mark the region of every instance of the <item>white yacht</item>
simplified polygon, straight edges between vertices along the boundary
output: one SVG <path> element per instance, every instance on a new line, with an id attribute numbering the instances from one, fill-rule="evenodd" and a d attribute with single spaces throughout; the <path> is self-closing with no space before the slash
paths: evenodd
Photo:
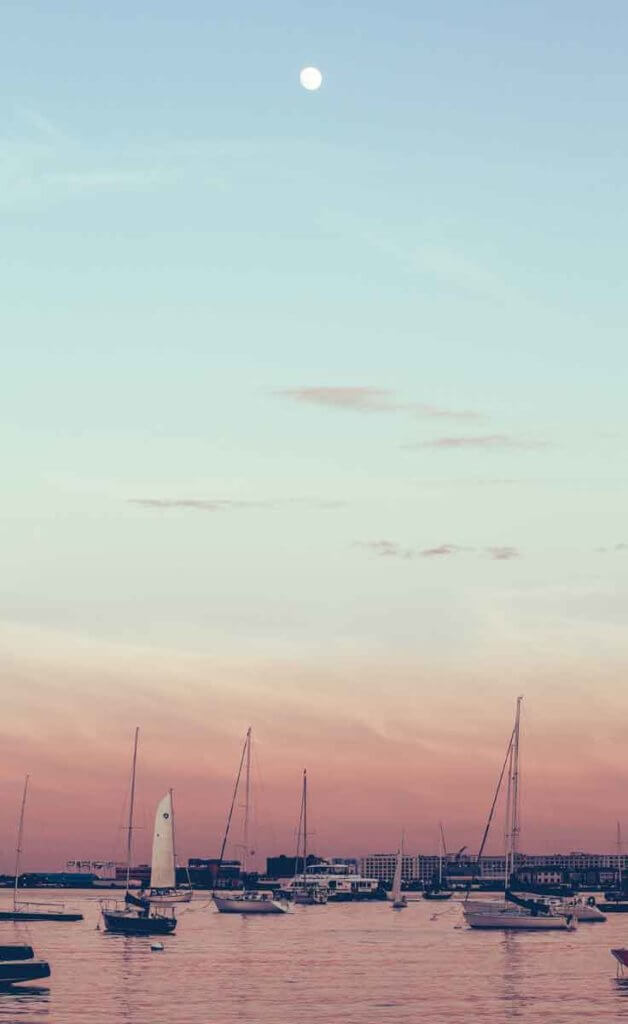
<path id="1" fill-rule="evenodd" d="M 379 892 L 380 884 L 378 879 L 364 877 L 355 872 L 353 865 L 346 863 L 337 863 L 327 860 L 320 863 L 307 866 L 304 876 L 281 880 L 281 890 L 291 895 L 293 888 L 314 887 L 325 893 L 329 902 L 335 902 L 370 899 L 376 898 Z"/>

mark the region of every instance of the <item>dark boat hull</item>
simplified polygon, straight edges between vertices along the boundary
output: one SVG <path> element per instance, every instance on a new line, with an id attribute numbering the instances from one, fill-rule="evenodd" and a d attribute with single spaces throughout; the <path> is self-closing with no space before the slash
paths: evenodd
<path id="1" fill-rule="evenodd" d="M 628 901 L 600 902 L 595 905 L 605 913 L 628 913 Z"/>
<path id="2" fill-rule="evenodd" d="M 432 893 L 424 892 L 423 897 L 424 899 L 429 900 L 443 901 L 451 898 L 453 894 L 450 892 L 438 892 Z"/>
<path id="3" fill-rule="evenodd" d="M 31 981 L 39 980 L 50 976 L 50 968 L 48 963 L 44 961 L 21 960 L 16 962 L 0 962 L 0 988 L 5 988 L 13 985 Z"/>
<path id="4" fill-rule="evenodd" d="M 34 959 L 34 952 L 32 946 L 22 945 L 15 945 L 0 945 L 0 961 L 14 961 Z"/>
<path id="5" fill-rule="evenodd" d="M 49 912 L 43 911 L 0 911 L 0 920 L 19 921 L 57 921 L 66 922 L 70 921 L 74 922 L 83 920 L 83 915 L 79 913 Z"/>
<path id="6" fill-rule="evenodd" d="M 117 934 L 134 935 L 162 935 L 171 934 L 176 928 L 176 919 L 168 917 L 139 917 L 103 911 L 103 917 L 106 931 Z"/>

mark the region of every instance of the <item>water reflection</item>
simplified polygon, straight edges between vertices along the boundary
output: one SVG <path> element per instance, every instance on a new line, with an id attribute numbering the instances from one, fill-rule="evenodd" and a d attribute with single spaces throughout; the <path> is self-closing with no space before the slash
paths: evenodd
<path id="1" fill-rule="evenodd" d="M 16 986 L 8 989 L 0 989 L 0 1019 L 22 1024 L 37 1021 L 49 1015 L 50 1009 L 49 1005 L 50 989 L 45 987 L 37 986 Z"/>
<path id="2" fill-rule="evenodd" d="M 504 932 L 502 947 L 502 974 L 501 978 L 502 992 L 501 998 L 505 1001 L 505 1017 L 509 1020 L 521 1017 L 525 1011 L 526 1000 L 524 980 L 524 964 L 520 941 L 521 936 L 512 932 Z"/>

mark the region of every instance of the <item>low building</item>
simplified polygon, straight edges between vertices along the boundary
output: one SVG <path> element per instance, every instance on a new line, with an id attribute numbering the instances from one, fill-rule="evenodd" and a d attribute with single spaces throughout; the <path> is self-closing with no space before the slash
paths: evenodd
<path id="1" fill-rule="evenodd" d="M 375 878 L 384 883 L 392 883 L 398 854 L 394 853 L 374 853 L 360 858 L 359 865 L 359 872 L 363 877 Z M 403 855 L 402 860 L 402 881 L 412 882 L 417 879 L 417 856 Z"/>
<path id="2" fill-rule="evenodd" d="M 95 878 L 105 880 L 116 880 L 116 875 L 117 865 L 115 861 L 89 860 L 67 860 L 65 867 L 65 872 L 69 874 L 82 874 L 93 875 Z"/>
<path id="3" fill-rule="evenodd" d="M 266 877 L 273 879 L 288 878 L 293 878 L 294 876 L 303 872 L 303 857 L 288 856 L 283 854 L 276 856 L 267 858 L 266 863 Z M 321 863 L 322 859 L 310 853 L 305 860 L 308 867 Z"/>
<path id="4" fill-rule="evenodd" d="M 221 863 L 219 858 L 189 858 L 187 869 L 178 869 L 177 879 L 182 870 L 185 874 L 185 881 L 189 877 L 192 886 L 199 888 L 229 888 L 236 887 L 240 884 L 241 876 L 241 865 L 239 860 L 225 860 Z"/>

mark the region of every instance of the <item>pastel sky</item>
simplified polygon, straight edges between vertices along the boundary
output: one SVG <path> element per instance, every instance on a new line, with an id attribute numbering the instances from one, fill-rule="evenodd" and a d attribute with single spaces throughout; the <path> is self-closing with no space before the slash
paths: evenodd
<path id="1" fill-rule="evenodd" d="M 402 826 L 413 850 L 435 850 L 440 818 L 453 845 L 477 845 L 519 692 L 525 693 L 523 849 L 611 849 L 616 819 L 626 818 L 626 618 L 628 606 L 626 335 L 628 8 L 617 0 L 489 2 L 238 3 L 11 0 L 3 5 L 0 71 L 2 562 L 0 577 L 0 870 L 10 868 L 22 777 L 32 773 L 25 865 L 59 866 L 69 857 L 117 855 L 133 728 L 141 725 L 140 813 L 147 824 L 157 797 L 174 785 L 181 857 L 216 854 L 243 732 L 253 724 L 260 776 L 258 856 L 293 848 L 301 769 L 309 767 L 317 849 L 332 855 L 395 847 Z M 321 67 L 325 81 L 317 94 L 299 88 L 298 73 L 306 63 Z M 150 827 L 138 834 L 138 857 L 148 855 Z"/>

